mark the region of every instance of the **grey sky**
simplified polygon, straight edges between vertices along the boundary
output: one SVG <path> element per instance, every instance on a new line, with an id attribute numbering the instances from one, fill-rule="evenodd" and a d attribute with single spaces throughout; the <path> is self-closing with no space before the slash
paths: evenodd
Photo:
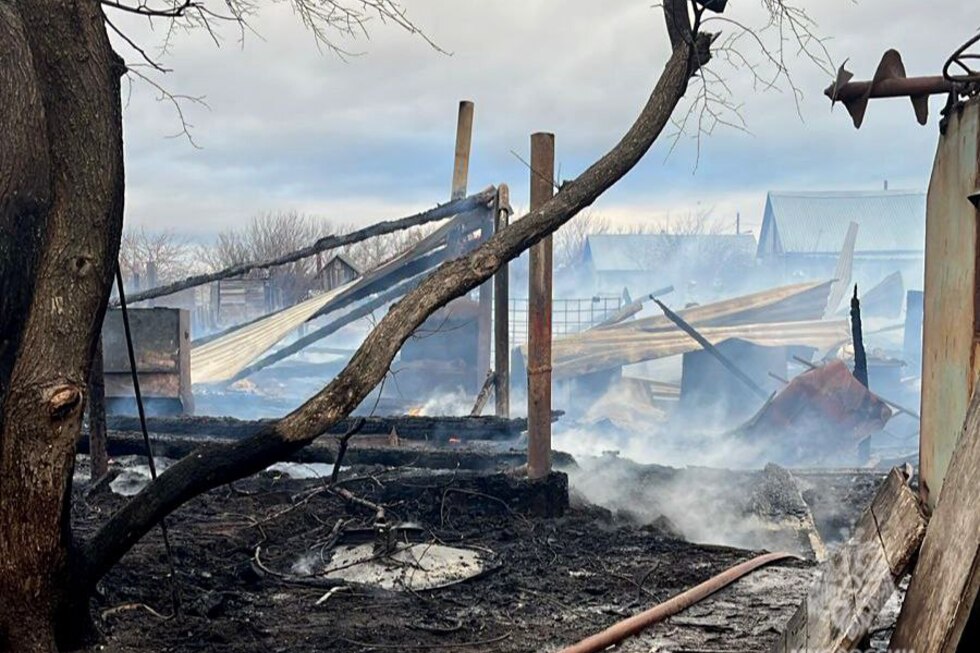
<path id="1" fill-rule="evenodd" d="M 347 48 L 365 53 L 346 62 L 319 50 L 286 3 L 270 3 L 252 23 L 260 37 L 248 35 L 243 49 L 230 29 L 220 49 L 201 31 L 179 35 L 164 63 L 174 70 L 160 81 L 173 93 L 205 96 L 211 110 L 185 106 L 199 150 L 180 138 L 166 138 L 180 128 L 172 108 L 144 83 L 135 82 L 125 113 L 127 168 L 127 224 L 174 228 L 204 238 L 262 211 L 296 209 L 348 223 L 368 223 L 427 207 L 448 197 L 457 101 L 471 98 L 477 106 L 470 189 L 507 181 L 518 206 L 525 205 L 528 171 L 509 151 L 526 154 L 531 131 L 555 131 L 562 177 L 573 177 L 617 140 L 646 99 L 668 53 L 660 11 L 647 0 L 454 0 L 403 0 L 410 18 L 452 56 L 438 53 L 421 40 L 391 26 L 372 24 L 370 39 L 344 43 Z M 684 137 L 669 157 L 666 137 L 625 180 L 595 204 L 597 211 L 620 221 L 657 221 L 667 215 L 708 208 L 727 225 L 740 210 L 743 224 L 757 229 L 767 189 L 877 189 L 887 177 L 892 187 L 926 187 L 934 150 L 941 99 L 933 99 L 929 126 L 918 127 L 907 100 L 874 101 L 859 132 L 840 106 L 832 114 L 822 92 L 830 77 L 808 62 L 790 60 L 791 71 L 802 92 L 802 122 L 791 93 L 754 91 L 749 75 L 718 65 L 735 92 L 751 134 L 724 128 L 701 140 L 700 161 L 695 171 L 696 141 Z M 836 64 L 845 59 L 858 78 L 870 78 L 884 50 L 893 46 L 902 52 L 909 74 L 937 74 L 948 53 L 980 27 L 980 3 L 949 0 L 825 0 L 807 3 Z M 733 0 L 725 14 L 752 25 L 761 20 L 759 1 Z M 141 23 L 113 16 L 136 40 L 152 49 L 161 37 Z M 118 43 L 119 50 L 133 62 L 134 53 Z M 758 52 L 746 47 L 747 56 L 758 61 Z"/>

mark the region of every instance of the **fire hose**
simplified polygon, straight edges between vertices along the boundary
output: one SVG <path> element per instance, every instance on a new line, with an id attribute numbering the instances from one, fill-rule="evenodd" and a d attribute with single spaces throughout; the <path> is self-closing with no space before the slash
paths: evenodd
<path id="1" fill-rule="evenodd" d="M 761 555 L 732 567 L 702 583 L 679 594 L 643 612 L 616 623 L 612 626 L 575 644 L 560 650 L 559 653 L 596 653 L 640 632 L 644 629 L 680 612 L 755 570 L 770 563 L 791 558 L 799 558 L 795 554 L 782 552 Z"/>

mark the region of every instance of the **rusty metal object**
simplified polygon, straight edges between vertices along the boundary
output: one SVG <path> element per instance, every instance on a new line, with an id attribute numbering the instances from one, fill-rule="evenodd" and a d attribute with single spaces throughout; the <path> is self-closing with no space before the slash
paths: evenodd
<path id="1" fill-rule="evenodd" d="M 980 42 L 980 33 L 968 40 L 949 57 L 944 65 L 942 74 L 945 79 L 959 84 L 980 84 L 980 70 L 974 69 L 967 61 L 980 60 L 980 53 L 969 52 L 970 48 Z M 955 65 L 961 72 L 953 74 L 952 70 Z"/>
<path id="2" fill-rule="evenodd" d="M 778 552 L 764 554 L 739 564 L 676 596 L 639 614 L 635 615 L 617 623 L 610 627 L 571 646 L 561 649 L 559 653 L 596 653 L 616 644 L 667 618 L 676 614 L 708 597 L 742 577 L 763 566 L 783 560 L 797 558 L 794 554 Z"/>
<path id="3" fill-rule="evenodd" d="M 980 53 L 969 52 L 970 48 L 980 41 L 980 34 L 976 34 L 957 49 L 945 62 L 941 75 L 913 77 L 908 77 L 900 53 L 893 48 L 885 52 L 872 79 L 868 81 L 851 81 L 854 75 L 841 64 L 836 79 L 824 92 L 833 102 L 843 102 L 857 129 L 862 125 L 869 98 L 906 97 L 910 99 L 919 124 L 925 125 L 928 119 L 928 99 L 930 95 L 951 94 L 951 102 L 959 95 L 976 95 L 980 90 L 980 71 L 972 68 L 969 62 L 980 59 Z"/>
<path id="4" fill-rule="evenodd" d="M 505 264 L 494 274 L 494 325 L 495 413 L 497 417 L 510 418 L 510 356 L 509 333 L 509 264 Z M 494 207 L 495 231 L 499 231 L 508 226 L 512 211 L 509 200 L 509 187 L 505 184 L 501 184 L 498 189 Z"/>
<path id="5" fill-rule="evenodd" d="M 900 54 L 897 50 L 889 49 L 883 56 L 871 81 L 851 81 L 854 75 L 841 64 L 836 79 L 824 92 L 833 102 L 841 102 L 851 116 L 855 127 L 859 129 L 863 121 L 869 98 L 900 97 L 910 97 L 918 123 L 925 125 L 928 118 L 928 99 L 930 95 L 955 92 L 958 85 L 942 76 L 908 77 Z"/>
<path id="6" fill-rule="evenodd" d="M 552 239 L 550 235 L 533 245 L 530 252 L 528 330 L 528 477 L 533 480 L 547 477 L 551 468 L 551 423 L 550 419 L 552 391 Z M 553 196 L 554 160 L 554 135 L 549 133 L 536 133 L 531 136 L 530 206 L 532 212 L 549 201 Z"/>
<path id="7" fill-rule="evenodd" d="M 796 460 L 811 461 L 836 456 L 851 449 L 868 436 L 881 430 L 893 414 L 886 402 L 868 390 L 856 379 L 843 361 L 835 360 L 797 376 L 750 420 L 736 431 L 739 436 L 758 444 L 771 443 Z"/>

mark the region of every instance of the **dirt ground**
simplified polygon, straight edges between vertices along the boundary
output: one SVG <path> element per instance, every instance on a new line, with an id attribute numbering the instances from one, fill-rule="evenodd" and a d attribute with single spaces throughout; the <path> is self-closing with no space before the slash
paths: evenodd
<path id="1" fill-rule="evenodd" d="M 755 553 L 733 548 L 692 544 L 598 508 L 574 504 L 562 518 L 526 517 L 518 495 L 508 495 L 509 482 L 498 474 L 489 484 L 455 473 L 361 468 L 345 471 L 343 485 L 360 497 L 385 504 L 390 523 L 411 522 L 418 526 L 413 538 L 493 552 L 491 569 L 468 581 L 429 591 L 386 591 L 363 587 L 330 592 L 322 579 L 294 576 L 293 565 L 305 556 L 329 553 L 338 519 L 348 533 L 372 526 L 374 512 L 323 490 L 322 480 L 293 480 L 269 472 L 209 493 L 192 501 L 167 520 L 175 550 L 178 589 L 182 606 L 179 617 L 166 618 L 171 612 L 171 584 L 159 530 L 152 531 L 104 580 L 92 605 L 106 640 L 91 651 L 147 652 L 152 651 L 446 651 L 450 650 L 504 652 L 557 650 L 700 582 Z M 811 563 L 792 561 L 763 569 L 619 648 L 623 651 L 766 651 L 797 604 L 814 572 Z M 73 520 L 78 533 L 87 535 L 124 500 L 107 489 L 77 484 Z"/>

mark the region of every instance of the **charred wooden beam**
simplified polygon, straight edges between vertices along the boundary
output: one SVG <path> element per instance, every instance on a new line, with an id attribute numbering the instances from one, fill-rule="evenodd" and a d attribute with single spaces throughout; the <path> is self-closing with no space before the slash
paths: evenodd
<path id="1" fill-rule="evenodd" d="M 453 436 L 462 439 L 504 440 L 516 438 L 527 429 L 527 420 L 523 418 L 504 419 L 493 416 L 466 417 L 458 416 L 375 416 L 364 418 L 365 423 L 358 435 L 388 435 L 394 427 L 403 440 L 446 440 Z M 241 420 L 229 417 L 198 417 L 148 417 L 147 422 L 149 432 L 157 434 L 205 436 L 236 439 L 251 436 L 275 421 L 273 420 Z M 134 431 L 140 429 L 137 417 L 124 415 L 112 415 L 106 420 L 111 431 Z M 340 421 L 324 433 L 330 435 L 341 435 L 348 431 L 358 417 L 349 417 Z M 554 422 L 563 415 L 563 411 L 553 411 L 551 418 Z"/>
<path id="2" fill-rule="evenodd" d="M 392 467 L 414 467 L 432 469 L 451 469 L 486 470 L 518 467 L 526 463 L 526 452 L 517 449 L 493 450 L 468 448 L 464 445 L 449 447 L 417 446 L 412 447 L 366 446 L 356 443 L 366 435 L 362 432 L 353 437 L 343 459 L 345 465 L 378 465 Z M 225 445 L 237 439 L 204 435 L 185 435 L 166 434 L 153 436 L 155 456 L 180 459 L 203 447 Z M 334 440 L 323 440 L 299 450 L 288 457 L 289 462 L 333 464 L 336 460 L 338 447 Z M 141 433 L 133 431 L 113 431 L 108 448 L 109 456 L 146 455 Z M 554 458 L 556 465 L 566 468 L 575 466 L 574 458 L 566 453 L 556 452 Z M 89 454 L 88 440 L 82 439 L 78 446 L 78 453 Z"/>
<path id="3" fill-rule="evenodd" d="M 491 202 L 497 190 L 493 188 L 488 188 L 469 197 L 458 198 L 425 211 L 399 219 L 380 222 L 348 234 L 327 236 L 306 247 L 272 259 L 235 265 L 216 272 L 197 275 L 166 285 L 133 294 L 128 300 L 132 303 L 167 295 L 222 279 L 242 275 L 253 270 L 279 266 L 306 258 L 322 252 L 371 238 L 444 219 L 486 205 Z M 114 300 L 111 305 L 117 305 L 118 301 Z"/>

